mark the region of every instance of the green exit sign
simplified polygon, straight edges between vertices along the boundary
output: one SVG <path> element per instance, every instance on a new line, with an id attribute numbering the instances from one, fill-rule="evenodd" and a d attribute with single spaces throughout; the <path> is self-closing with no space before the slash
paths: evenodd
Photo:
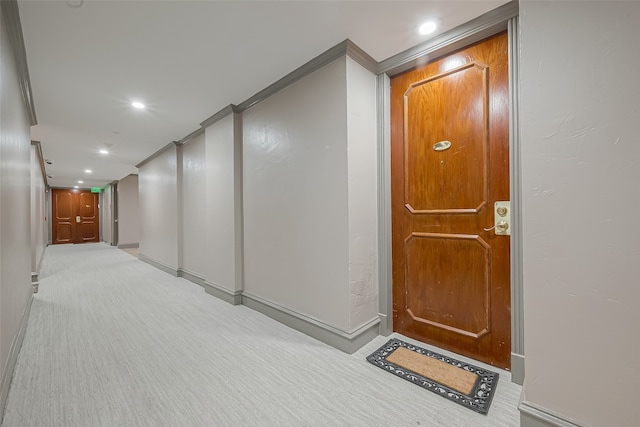
<path id="1" fill-rule="evenodd" d="M 91 190 L 92 193 L 101 193 L 101 188 L 99 187 L 92 187 Z"/>

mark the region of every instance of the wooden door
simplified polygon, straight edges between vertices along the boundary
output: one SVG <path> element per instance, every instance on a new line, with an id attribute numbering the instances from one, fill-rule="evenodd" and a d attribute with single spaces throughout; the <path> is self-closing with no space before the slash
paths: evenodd
<path id="1" fill-rule="evenodd" d="M 53 244 L 99 242 L 99 218 L 98 199 L 97 194 L 84 190 L 60 189 L 54 189 L 52 192 L 52 236 Z"/>
<path id="2" fill-rule="evenodd" d="M 510 368 L 510 269 L 509 236 L 499 236 L 483 229 L 494 226 L 494 201 L 509 201 L 508 35 L 503 33 L 391 79 L 391 132 L 393 295 L 394 330 L 408 336 L 502 368 Z"/>

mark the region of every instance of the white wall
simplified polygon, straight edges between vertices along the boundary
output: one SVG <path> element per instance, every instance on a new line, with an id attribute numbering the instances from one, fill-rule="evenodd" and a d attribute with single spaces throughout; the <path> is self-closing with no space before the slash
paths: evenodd
<path id="1" fill-rule="evenodd" d="M 182 185 L 183 209 L 182 233 L 183 239 L 183 262 L 182 266 L 185 271 L 203 278 L 208 262 L 211 255 L 205 250 L 207 241 L 206 232 L 210 220 L 206 214 L 206 201 L 210 196 L 205 190 L 205 142 L 204 134 L 195 138 L 182 146 L 182 162 L 183 166 Z"/>
<path id="2" fill-rule="evenodd" d="M 285 308 L 346 332 L 377 317 L 376 244 L 376 197 L 375 78 L 346 57 L 342 57 L 290 86 L 243 113 L 244 153 L 244 235 L 245 291 Z"/>
<path id="3" fill-rule="evenodd" d="M 347 56 L 346 61 L 347 87 L 347 116 L 348 162 L 349 256 L 350 328 L 361 326 L 377 316 L 378 310 L 377 235 L 377 142 L 376 76 Z"/>
<path id="4" fill-rule="evenodd" d="M 239 115 L 233 113 L 209 126 L 205 130 L 206 152 L 206 225 L 207 229 L 206 250 L 207 256 L 206 279 L 209 284 L 234 292 L 242 290 L 243 286 L 242 255 L 242 122 Z"/>
<path id="5" fill-rule="evenodd" d="M 20 90 L 13 50 L 9 43 L 3 16 L 0 26 L 1 30 L 0 43 L 0 369 L 2 369 L 2 390 L 0 396 L 4 399 L 11 378 L 13 367 L 9 357 L 12 346 L 16 344 L 24 312 L 32 295 L 31 276 L 31 217 L 30 213 L 31 193 L 30 123 Z M 0 404 L 4 407 L 4 400 Z"/>
<path id="6" fill-rule="evenodd" d="M 39 273 L 39 268 L 48 240 L 48 232 L 46 202 L 47 195 L 39 157 L 38 155 L 37 146 L 32 144 L 30 153 L 31 183 L 31 246 L 31 271 L 36 274 Z"/>
<path id="7" fill-rule="evenodd" d="M 117 189 L 118 201 L 117 205 L 118 213 L 118 246 L 130 246 L 139 244 L 140 226 L 138 192 L 138 175 L 132 174 L 122 179 L 118 182 Z"/>
<path id="8" fill-rule="evenodd" d="M 638 187 L 640 180 L 638 126 L 640 89 L 638 53 L 640 2 L 551 2 L 521 1 L 521 109 L 524 281 L 525 345 L 526 354 L 524 396 L 526 401 L 586 426 L 637 426 L 640 419 L 640 406 L 634 403 L 640 381 L 640 319 L 638 305 L 640 301 L 640 202 Z"/>
<path id="9" fill-rule="evenodd" d="M 109 185 L 104 188 L 102 195 L 100 207 L 101 223 L 102 223 L 101 236 L 103 241 L 109 244 L 112 244 L 113 236 L 113 217 L 112 212 L 113 194 L 112 187 Z"/>
<path id="10" fill-rule="evenodd" d="M 174 146 L 140 167 L 139 172 L 140 243 L 139 255 L 146 257 L 173 270 L 177 271 L 180 266 L 179 257 L 179 242 L 178 235 L 180 206 L 178 196 L 178 166 L 179 154 L 176 146 Z"/>

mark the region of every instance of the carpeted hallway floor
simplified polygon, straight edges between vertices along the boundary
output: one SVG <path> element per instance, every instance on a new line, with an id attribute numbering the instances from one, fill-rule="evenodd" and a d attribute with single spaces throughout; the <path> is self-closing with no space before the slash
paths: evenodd
<path id="1" fill-rule="evenodd" d="M 105 244 L 48 246 L 40 276 L 39 294 L 35 294 L 23 346 L 19 356 L 5 411 L 3 426 L 83 426 L 407 426 L 519 426 L 517 406 L 521 388 L 510 382 L 509 372 L 500 371 L 500 382 L 488 416 L 480 415 L 387 373 L 367 362 L 364 358 L 389 339 L 380 336 L 355 354 L 348 355 L 274 321 L 244 306 L 233 306 L 204 293 L 202 288 L 186 280 L 173 277 L 140 261 L 127 253 Z"/>

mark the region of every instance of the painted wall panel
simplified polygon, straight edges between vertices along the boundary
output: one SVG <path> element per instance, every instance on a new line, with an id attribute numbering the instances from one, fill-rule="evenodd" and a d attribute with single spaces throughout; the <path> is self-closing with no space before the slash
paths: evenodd
<path id="1" fill-rule="evenodd" d="M 32 295 L 31 276 L 31 185 L 30 124 L 19 87 L 15 61 L 4 22 L 0 26 L 0 191 L 0 366 L 3 370 L 2 375 L 11 376 L 11 372 L 5 372 L 11 347 L 18 335 L 23 313 Z"/>
<path id="2" fill-rule="evenodd" d="M 179 207 L 178 198 L 178 155 L 176 147 L 172 147 L 139 168 L 140 247 L 139 253 L 174 270 L 179 269 L 178 216 Z"/>
<path id="3" fill-rule="evenodd" d="M 344 57 L 313 73 L 243 113 L 244 155 L 244 239 L 245 291 L 343 330 L 350 328 L 348 217 L 346 67 Z"/>
<path id="4" fill-rule="evenodd" d="M 113 192 L 111 186 L 108 186 L 103 189 L 100 207 L 101 223 L 102 224 L 101 235 L 102 241 L 103 241 L 111 245 L 113 242 L 113 214 L 112 216 L 113 208 Z"/>
<path id="5" fill-rule="evenodd" d="M 234 292 L 242 289 L 242 182 L 242 132 L 240 115 L 232 114 L 205 128 L 206 150 L 207 238 L 207 261 L 206 278 L 207 282 Z"/>
<path id="6" fill-rule="evenodd" d="M 637 75 L 640 58 L 636 53 L 640 30 L 637 24 L 640 8 L 637 2 L 542 2 L 521 0 L 521 100 L 523 253 L 525 333 L 525 399 L 582 425 L 599 426 L 636 425 L 640 419 L 640 406 L 633 403 L 640 377 L 640 371 L 632 361 L 640 360 L 640 320 L 638 315 L 640 264 L 640 202 L 637 185 L 640 180 L 640 147 L 637 136 L 640 88 Z"/>
<path id="7" fill-rule="evenodd" d="M 118 245 L 132 245 L 139 244 L 140 226 L 140 220 L 138 194 L 138 175 L 132 174 L 120 180 L 117 187 L 118 197 L 118 202 L 117 206 L 118 212 Z"/>
<path id="8" fill-rule="evenodd" d="M 206 213 L 206 198 L 210 196 L 205 189 L 205 143 L 204 134 L 182 146 L 182 154 L 183 174 L 182 178 L 183 212 L 182 222 L 183 238 L 183 262 L 182 267 L 188 272 L 203 277 L 207 268 L 209 255 L 206 250 L 206 240 L 205 235 L 208 224 Z"/>
<path id="9" fill-rule="evenodd" d="M 48 241 L 46 199 L 47 195 L 36 146 L 31 144 L 30 156 L 31 178 L 31 269 L 32 273 L 38 273 L 40 264 Z"/>
<path id="10" fill-rule="evenodd" d="M 350 309 L 350 329 L 356 328 L 377 317 L 378 309 L 377 224 L 377 149 L 376 78 L 374 74 L 364 68 L 348 56 L 346 62 L 347 86 L 348 182 L 349 236 L 349 287 Z"/>

